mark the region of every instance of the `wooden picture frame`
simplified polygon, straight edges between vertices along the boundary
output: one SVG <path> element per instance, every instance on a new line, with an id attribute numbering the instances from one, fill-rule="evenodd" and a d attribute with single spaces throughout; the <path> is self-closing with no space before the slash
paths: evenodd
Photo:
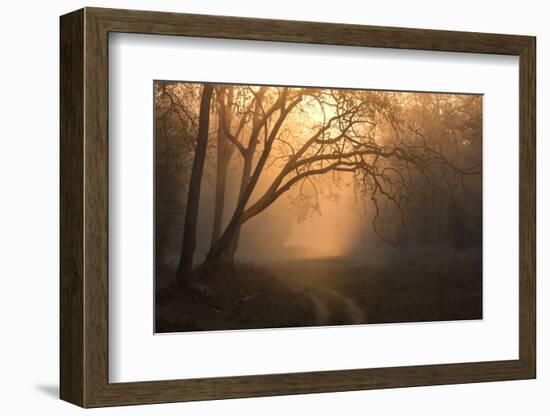
<path id="1" fill-rule="evenodd" d="M 536 377 L 535 272 L 535 168 L 536 44 L 535 37 L 305 22 L 92 8 L 85 8 L 60 17 L 61 105 L 61 176 L 60 395 L 62 399 L 83 407 L 92 407 L 341 391 L 507 380 L 531 379 Z M 510 55 L 519 56 L 520 184 L 519 358 L 514 360 L 297 373 L 122 383 L 109 383 L 108 375 L 108 34 L 114 32 L 286 42 Z"/>

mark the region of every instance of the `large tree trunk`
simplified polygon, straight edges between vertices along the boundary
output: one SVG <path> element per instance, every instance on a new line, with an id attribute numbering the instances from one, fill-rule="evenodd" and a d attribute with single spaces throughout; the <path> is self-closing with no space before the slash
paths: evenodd
<path id="1" fill-rule="evenodd" d="M 235 222 L 229 224 L 220 238 L 216 242 L 208 254 L 206 259 L 206 263 L 215 263 L 221 261 L 223 258 L 223 261 L 231 261 L 231 259 L 227 257 L 225 253 L 227 253 L 231 246 L 235 241 L 237 239 L 240 232 L 241 222 Z"/>
<path id="2" fill-rule="evenodd" d="M 222 235 L 212 246 L 206 258 L 206 263 L 213 263 L 221 260 L 228 251 L 232 243 L 240 232 L 240 227 L 246 221 L 243 216 L 246 206 L 259 179 L 261 173 L 268 159 L 274 141 L 285 119 L 292 109 L 297 105 L 301 98 L 296 99 L 289 106 L 285 106 L 286 102 L 286 93 L 281 102 L 280 114 L 269 135 L 266 139 L 264 148 L 257 163 L 244 188 L 244 191 L 240 197 L 237 206 L 229 223 Z"/>
<path id="3" fill-rule="evenodd" d="M 256 135 L 251 137 L 245 158 L 243 168 L 239 193 L 239 200 L 243 198 L 245 194 L 248 183 L 249 184 L 252 172 L 252 164 L 258 141 L 258 136 Z M 224 261 L 233 262 L 238 247 L 240 236 L 240 224 L 236 230 L 228 247 L 223 254 Z M 215 241 L 219 240 L 219 235 L 218 237 Z M 256 117 L 254 122 L 256 124 Z"/>
<path id="4" fill-rule="evenodd" d="M 223 255 L 224 259 L 229 262 L 233 262 L 238 247 L 240 236 L 240 224 L 236 230 L 228 247 Z M 250 179 L 252 166 L 252 157 L 249 161 L 247 160 L 244 164 L 241 182 L 239 194 L 239 199 L 241 199 L 245 193 L 247 185 Z M 219 239 L 220 234 L 217 239 L 212 241 L 213 243 Z"/>
<path id="5" fill-rule="evenodd" d="M 215 242 L 221 235 L 225 201 L 225 197 L 227 174 L 231 154 L 226 142 L 227 142 L 221 129 L 218 129 L 217 148 L 216 184 L 214 208 L 214 215 L 212 235 L 212 242 Z"/>
<path id="6" fill-rule="evenodd" d="M 216 181 L 213 226 L 211 244 L 214 244 L 221 236 L 225 207 L 226 185 L 228 171 L 231 158 L 235 149 L 231 144 L 225 133 L 226 129 L 230 130 L 233 111 L 233 87 L 223 87 L 217 90 L 218 100 L 218 117 L 217 148 Z"/>
<path id="7" fill-rule="evenodd" d="M 239 226 L 235 233 L 235 234 L 229 246 L 223 256 L 224 256 L 225 261 L 232 263 L 234 262 L 236 253 L 239 245 L 240 235 L 241 231 L 241 227 Z"/>
<path id="8" fill-rule="evenodd" d="M 188 196 L 180 260 L 177 272 L 177 278 L 181 280 L 187 279 L 191 273 L 193 261 L 193 257 L 196 245 L 196 233 L 200 195 L 201 189 L 201 183 L 208 141 L 209 120 L 210 114 L 211 100 L 213 92 L 213 85 L 205 84 L 200 103 L 199 124 L 197 142 L 188 191 Z"/>
<path id="9" fill-rule="evenodd" d="M 260 132 L 260 119 L 262 110 L 261 106 L 261 102 L 267 88 L 263 87 L 258 91 L 254 112 L 252 134 L 250 137 L 246 151 L 243 156 L 244 158 L 243 168 L 238 199 L 240 200 L 244 195 L 252 173 L 252 165 L 258 142 L 258 136 Z M 228 247 L 223 254 L 224 261 L 232 263 L 234 259 L 238 247 L 240 236 L 240 226 L 238 226 L 234 234 Z M 217 238 L 212 240 L 212 248 L 219 238 L 220 234 Z"/>

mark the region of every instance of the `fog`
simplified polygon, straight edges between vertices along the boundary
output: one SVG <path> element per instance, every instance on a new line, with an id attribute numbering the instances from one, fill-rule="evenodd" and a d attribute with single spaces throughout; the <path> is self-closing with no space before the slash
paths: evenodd
<path id="1" fill-rule="evenodd" d="M 161 332 L 199 330 L 469 319 L 481 319 L 482 177 L 482 96 L 478 95 L 170 82 L 155 82 L 155 245 L 156 329 Z"/>
<path id="2" fill-rule="evenodd" d="M 377 156 L 363 159 L 381 172 L 378 181 L 371 182 L 364 170 L 361 177 L 356 171 L 332 171 L 322 175 L 314 175 L 298 182 L 261 212 L 242 225 L 235 258 L 240 261 L 260 263 L 336 256 L 381 258 L 395 254 L 397 249 L 414 249 L 420 246 L 478 246 L 481 241 L 481 96 L 445 94 L 355 91 L 351 90 L 314 90 L 310 100 L 306 99 L 287 117 L 247 205 L 251 206 L 267 191 L 292 153 L 319 125 L 338 112 L 340 95 L 374 103 L 358 111 L 365 121 L 354 127 L 355 142 L 346 142 L 329 152 L 345 152 L 356 147 L 357 140 L 367 140 L 382 149 L 414 149 L 416 143 L 437 149 L 438 159 L 426 151 L 409 164 L 406 157 L 379 161 Z M 201 84 L 177 83 L 157 83 L 156 124 L 156 210 L 157 262 L 176 267 L 180 253 L 189 177 L 191 170 Z M 208 148 L 202 177 L 193 264 L 198 265 L 204 261 L 212 245 L 212 228 L 216 207 L 216 154 L 220 154 L 216 137 L 221 120 L 219 106 L 212 109 Z M 239 198 L 244 163 L 238 152 L 233 151 L 228 161 L 222 222 L 222 230 L 227 226 L 235 210 Z M 233 89 L 235 107 L 253 99 L 243 91 L 259 87 L 223 86 Z M 267 87 L 263 100 L 265 106 L 274 101 L 281 90 Z M 477 175 L 464 174 L 456 168 L 476 164 L 479 170 Z M 240 141 L 245 144 L 253 122 L 243 123 Z M 257 164 L 264 145 L 259 139 L 258 148 L 252 158 L 252 165 Z M 185 122 L 178 109 L 195 118 L 194 123 Z M 238 117 L 232 112 L 234 119 L 227 122 L 230 127 L 238 123 Z M 323 152 L 331 154 L 320 148 L 311 150 L 310 156 Z M 268 121 L 265 128 L 267 134 L 274 122 Z M 168 105 L 165 96 L 169 96 L 172 104 Z M 396 139 L 396 128 L 402 130 Z"/>
<path id="3" fill-rule="evenodd" d="M 239 246 L 236 255 L 238 260 L 257 262 L 281 261 L 289 259 L 348 255 L 365 246 L 365 240 L 362 236 L 359 225 L 366 220 L 358 204 L 354 199 L 350 178 L 341 178 L 342 185 L 330 187 L 330 195 L 319 194 L 318 207 L 298 206 L 295 200 L 297 192 L 291 192 L 278 200 L 260 215 L 252 219 L 243 226 Z M 214 210 L 214 185 L 206 179 L 203 184 L 204 195 L 201 199 L 196 257 L 197 264 L 203 261 L 211 243 L 211 227 Z M 237 180 L 229 181 L 230 196 L 227 206 L 235 206 L 238 193 Z M 273 172 L 265 171 L 260 180 L 258 193 L 265 189 L 277 172 L 273 168 Z M 224 223 L 228 222 L 232 210 L 228 210 Z M 239 172 L 238 166 L 233 166 L 232 173 Z"/>

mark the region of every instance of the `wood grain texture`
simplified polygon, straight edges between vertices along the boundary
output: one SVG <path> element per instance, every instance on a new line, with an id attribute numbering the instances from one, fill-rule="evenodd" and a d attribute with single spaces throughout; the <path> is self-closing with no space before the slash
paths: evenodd
<path id="1" fill-rule="evenodd" d="M 102 24 L 105 29 L 112 32 L 138 33 L 216 38 L 339 45 L 348 46 L 375 47 L 497 54 L 519 54 L 528 43 L 530 38 L 526 36 L 418 29 L 312 22 L 188 14 L 142 11 L 133 11 L 110 9 L 87 8 L 86 11 Z"/>
<path id="2" fill-rule="evenodd" d="M 85 42 L 86 48 L 84 54 L 86 65 L 84 69 L 85 89 L 85 114 L 84 143 L 85 172 L 84 177 L 85 194 L 84 199 L 84 222 L 85 244 L 84 269 L 85 276 L 84 285 L 86 297 L 84 307 L 85 316 L 84 329 L 86 338 L 85 347 L 85 407 L 95 402 L 108 380 L 108 205 L 108 33 L 100 28 L 100 22 L 85 10 Z"/>
<path id="3" fill-rule="evenodd" d="M 520 342 L 519 351 L 520 359 L 529 370 L 532 377 L 536 378 L 536 41 L 534 37 L 520 53 L 520 103 L 519 107 L 520 119 L 520 187 L 519 191 L 520 199 L 520 220 L 519 229 L 520 239 L 519 286 L 520 304 L 519 334 Z"/>
<path id="4" fill-rule="evenodd" d="M 61 397 L 82 407 L 92 407 L 291 394 L 311 393 L 534 378 L 536 373 L 535 294 L 535 43 L 534 37 L 302 22 L 105 9 L 87 8 L 61 17 L 61 322 Z M 520 57 L 520 325 L 519 360 L 335 371 L 127 383 L 108 383 L 108 50 L 108 32 L 121 32 L 250 40 L 306 43 L 514 55 Z"/>
<path id="5" fill-rule="evenodd" d="M 60 398 L 83 406 L 84 365 L 83 356 L 84 343 L 83 286 L 83 246 L 84 240 L 83 217 L 83 177 L 84 165 L 83 150 L 84 116 L 83 112 L 84 100 L 83 58 L 84 46 L 84 11 L 78 11 L 61 19 L 60 54 Z"/>

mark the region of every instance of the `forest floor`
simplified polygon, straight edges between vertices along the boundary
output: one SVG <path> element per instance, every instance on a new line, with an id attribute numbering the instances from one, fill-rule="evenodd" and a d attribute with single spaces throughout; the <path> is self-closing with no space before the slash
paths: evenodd
<path id="1" fill-rule="evenodd" d="M 164 287 L 156 292 L 155 319 L 155 332 L 171 332 L 265 328 L 313 325 L 316 319 L 313 304 L 310 298 L 301 291 L 295 291 L 265 268 L 246 263 L 238 263 L 231 265 L 212 266 L 196 271 L 189 284 L 181 286 L 175 282 Z"/>
<path id="2" fill-rule="evenodd" d="M 176 332 L 200 330 L 217 330 L 378 323 L 387 323 L 478 319 L 482 319 L 481 253 L 473 251 L 429 252 L 415 251 L 379 261 L 367 261 L 349 257 L 329 257 L 268 263 L 261 265 L 238 263 L 232 266 L 221 266 L 202 271 L 201 275 L 190 288 L 171 284 L 156 292 L 156 332 Z"/>

